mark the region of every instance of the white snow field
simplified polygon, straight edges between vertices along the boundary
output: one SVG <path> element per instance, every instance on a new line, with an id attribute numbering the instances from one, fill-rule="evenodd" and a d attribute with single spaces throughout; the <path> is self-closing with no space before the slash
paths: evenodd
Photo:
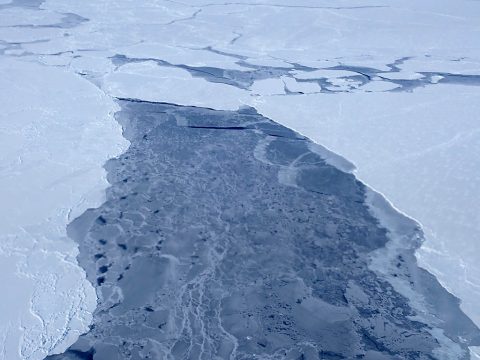
<path id="1" fill-rule="evenodd" d="M 127 145 L 113 116 L 115 105 L 112 100 L 87 81 L 70 72 L 25 61 L 2 58 L 0 62 L 0 142 L 1 146 L 0 167 L 0 280 L 2 286 L 2 297 L 0 311 L 0 358 L 8 360 L 23 359 L 42 359 L 49 353 L 62 351 L 87 329 L 96 305 L 96 296 L 93 288 L 76 262 L 77 245 L 66 236 L 66 225 L 88 208 L 97 206 L 103 202 L 106 182 L 103 166 L 106 160 L 122 152 Z"/>
<path id="2" fill-rule="evenodd" d="M 357 165 L 356 176 L 389 199 L 395 207 L 423 224 L 426 240 L 417 254 L 420 265 L 432 272 L 448 290 L 461 299 L 464 312 L 480 326 L 480 203 L 480 2 L 465 0 L 335 0 L 239 0 L 232 2 L 213 0 L 103 0 L 88 2 L 69 0 L 49 0 L 31 7 L 0 1 L 0 102 L 2 109 L 0 126 L 2 159 L 0 166 L 2 198 L 10 199 L 2 204 L 1 281 L 13 297 L 0 311 L 0 324 L 0 341 L 6 345 L 0 359 L 36 359 L 66 347 L 87 327 L 95 297 L 81 270 L 75 264 L 75 245 L 65 237 L 65 225 L 85 208 L 100 204 L 105 186 L 102 164 L 127 146 L 112 118 L 114 96 L 225 109 L 248 105 L 268 117 L 298 131 Z M 76 309 L 70 326 L 63 325 L 70 319 L 60 309 Z M 53 288 L 49 279 L 56 277 L 67 280 Z M 62 321 L 58 335 L 54 321 Z M 40 266 L 48 257 L 55 260 Z M 42 299 L 49 296 L 48 308 Z"/>

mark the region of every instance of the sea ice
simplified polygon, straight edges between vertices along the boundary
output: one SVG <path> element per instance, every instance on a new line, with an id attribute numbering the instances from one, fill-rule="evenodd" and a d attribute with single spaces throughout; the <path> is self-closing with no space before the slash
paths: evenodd
<path id="1" fill-rule="evenodd" d="M 66 225 L 89 207 L 95 207 L 102 203 L 107 184 L 102 166 L 106 160 L 122 152 L 127 145 L 113 116 L 115 105 L 112 100 L 88 82 L 67 71 L 23 61 L 3 58 L 0 62 L 0 142 L 1 146 L 0 163 L 0 229 L 0 280 L 3 290 L 0 312 L 0 338 L 1 358 L 7 360 L 26 359 L 33 360 L 42 359 L 50 353 L 61 352 L 88 328 L 96 303 L 95 291 L 76 262 L 77 246 L 66 234 Z"/>

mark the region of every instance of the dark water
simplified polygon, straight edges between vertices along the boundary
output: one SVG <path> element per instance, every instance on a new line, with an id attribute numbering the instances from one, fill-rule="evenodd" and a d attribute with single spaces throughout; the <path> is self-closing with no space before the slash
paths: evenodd
<path id="1" fill-rule="evenodd" d="M 69 226 L 69 234 L 80 246 L 79 262 L 97 289 L 99 302 L 90 331 L 84 335 L 66 352 L 48 359 L 93 359 L 100 360 L 135 359 L 434 359 L 433 351 L 440 345 L 430 332 L 432 326 L 412 319 L 416 314 L 406 299 L 368 268 L 368 254 L 387 244 L 386 232 L 371 215 L 365 202 L 365 187 L 350 174 L 339 171 L 310 150 L 308 140 L 248 109 L 232 112 L 127 100 L 121 100 L 122 111 L 116 115 L 132 145 L 126 153 L 106 165 L 111 186 L 101 207 L 87 211 Z M 444 332 L 463 352 L 457 358 L 468 358 L 467 345 L 478 343 L 478 330 L 459 310 L 458 301 L 440 287 L 434 278 L 416 266 L 412 252 L 398 255 L 398 274 L 432 295 L 425 300 L 443 327 Z"/>

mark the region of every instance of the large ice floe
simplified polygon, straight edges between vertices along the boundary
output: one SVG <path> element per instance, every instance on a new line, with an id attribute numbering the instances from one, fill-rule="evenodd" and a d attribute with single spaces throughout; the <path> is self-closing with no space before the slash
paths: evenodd
<path id="1" fill-rule="evenodd" d="M 22 359 L 43 359 L 47 354 L 64 351 L 89 326 L 97 303 L 94 289 L 85 277 L 85 272 L 77 265 L 78 246 L 66 235 L 66 225 L 89 207 L 99 206 L 104 200 L 104 190 L 107 185 L 103 165 L 106 160 L 119 154 L 126 148 L 127 143 L 121 135 L 121 129 L 112 117 L 117 107 L 112 100 L 93 85 L 74 73 L 21 60 L 2 58 L 0 62 L 0 102 L 2 110 L 0 117 L 0 141 L 1 145 L 0 186 L 1 201 L 0 210 L 0 280 L 3 288 L 0 311 L 0 357 L 7 360 Z"/>
<path id="2" fill-rule="evenodd" d="M 467 347 L 480 344 L 476 326 L 480 325 L 479 194 L 480 3 L 473 1 L 434 0 L 393 2 L 385 0 L 276 0 L 227 2 L 215 0 L 103 0 L 87 2 L 68 0 L 0 0 L 1 209 L 0 276 L 5 295 L 0 302 L 0 359 L 40 359 L 56 353 L 59 359 L 221 358 L 302 359 L 367 358 L 468 359 Z M 121 109 L 116 115 L 132 145 L 129 150 L 112 113 Z M 110 185 L 107 195 L 104 165 L 105 161 Z"/>

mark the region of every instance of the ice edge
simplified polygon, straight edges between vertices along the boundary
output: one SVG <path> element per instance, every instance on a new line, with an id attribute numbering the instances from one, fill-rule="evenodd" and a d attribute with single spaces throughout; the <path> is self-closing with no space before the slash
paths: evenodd
<path id="1" fill-rule="evenodd" d="M 410 306 L 419 314 L 416 319 L 431 325 L 431 322 L 427 317 L 428 312 L 424 297 L 407 284 L 402 279 L 394 277 L 389 270 L 397 256 L 401 253 L 401 249 L 414 252 L 415 258 L 415 265 L 431 274 L 439 282 L 443 289 L 456 298 L 461 305 L 461 300 L 451 293 L 447 287 L 425 267 L 421 266 L 416 255 L 425 240 L 423 228 L 421 222 L 397 208 L 384 194 L 360 179 L 356 173 L 357 168 L 355 164 L 324 146 L 311 140 L 309 147 L 311 151 L 316 153 L 320 156 L 329 164 L 343 172 L 352 174 L 366 188 L 365 201 L 371 214 L 378 222 L 379 226 L 386 229 L 389 240 L 385 247 L 374 251 L 370 255 L 370 261 L 369 268 L 389 282 L 396 291 L 407 298 Z M 445 335 L 443 330 L 437 327 L 430 330 L 431 335 L 436 338 L 440 345 L 434 352 L 438 358 L 447 360 L 452 358 L 451 356 L 461 357 L 461 348 Z M 480 347 L 470 346 L 470 356 L 474 359 L 480 359 Z"/>

